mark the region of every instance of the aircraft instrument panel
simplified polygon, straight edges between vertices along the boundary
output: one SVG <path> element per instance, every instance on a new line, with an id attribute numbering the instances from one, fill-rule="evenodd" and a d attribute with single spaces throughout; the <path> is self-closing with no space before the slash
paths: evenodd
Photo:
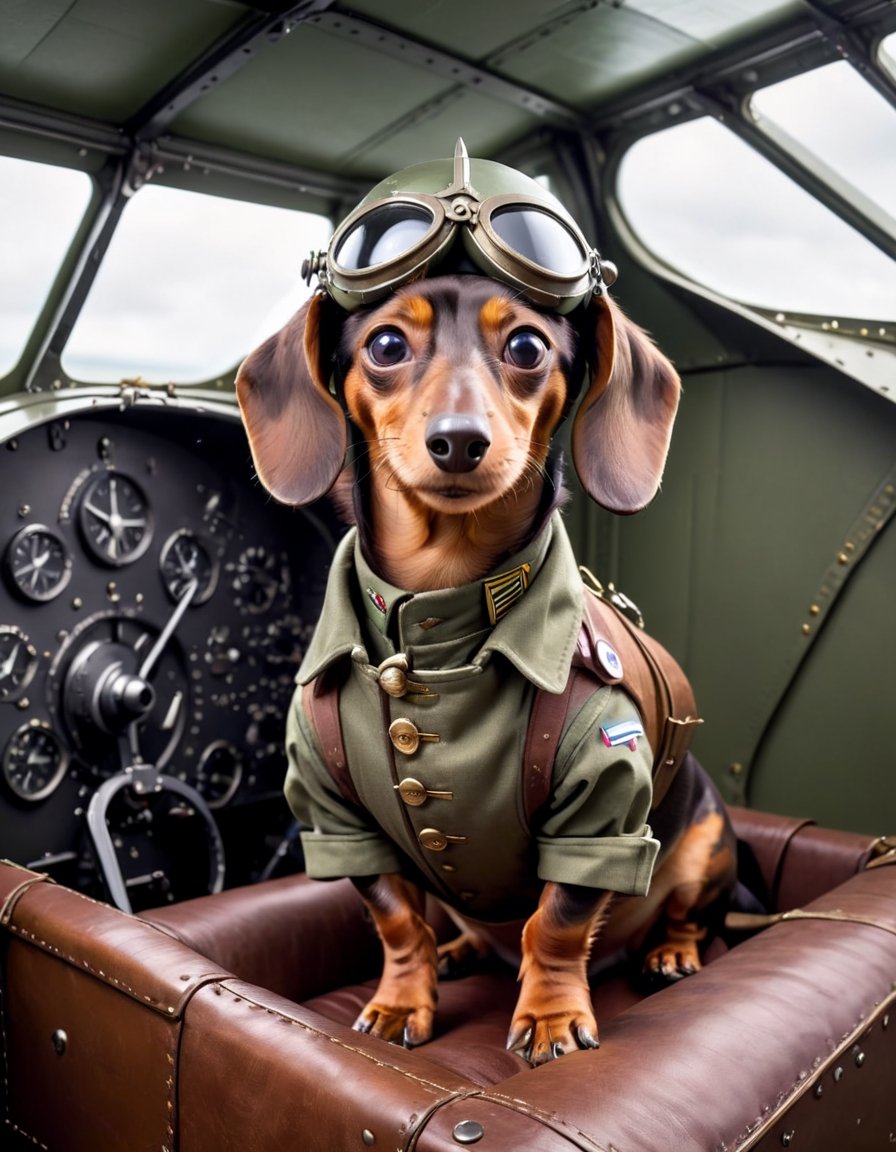
<path id="1" fill-rule="evenodd" d="M 252 880 L 289 825 L 282 798 L 285 718 L 297 669 L 320 610 L 330 558 L 339 529 L 326 508 L 307 513 L 275 504 L 255 480 L 243 431 L 237 422 L 191 410 L 131 409 L 84 413 L 36 426 L 0 445 L 0 820 L 2 854 L 45 870 L 86 892 L 97 887 L 96 846 L 85 831 L 90 802 L 105 782 L 130 772 L 138 785 L 120 789 L 104 806 L 102 818 L 132 903 L 147 906 L 193 893 L 178 877 L 197 874 L 197 892 L 203 889 L 205 834 L 196 824 L 198 806 L 211 813 L 227 854 L 230 883 Z M 158 786 L 158 777 L 184 785 L 183 794 Z"/>

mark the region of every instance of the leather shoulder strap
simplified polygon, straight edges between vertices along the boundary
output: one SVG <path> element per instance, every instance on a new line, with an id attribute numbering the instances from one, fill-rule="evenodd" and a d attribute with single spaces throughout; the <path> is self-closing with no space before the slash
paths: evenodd
<path id="1" fill-rule="evenodd" d="M 577 648 L 564 691 L 558 695 L 538 690 L 532 705 L 524 752 L 523 777 L 524 808 L 528 822 L 547 801 L 551 791 L 554 760 L 567 715 L 579 709 L 600 683 L 620 685 L 635 700 L 654 754 L 653 774 L 654 782 L 653 807 L 657 806 L 665 795 L 689 747 L 694 726 L 700 724 L 691 687 L 682 670 L 665 648 L 612 604 L 585 587 L 585 610 Z"/>
<path id="2" fill-rule="evenodd" d="M 363 807 L 352 782 L 346 756 L 339 712 L 340 678 L 336 669 L 330 668 L 302 688 L 302 706 L 310 721 L 326 766 L 334 782 L 345 799 L 357 807 Z"/>

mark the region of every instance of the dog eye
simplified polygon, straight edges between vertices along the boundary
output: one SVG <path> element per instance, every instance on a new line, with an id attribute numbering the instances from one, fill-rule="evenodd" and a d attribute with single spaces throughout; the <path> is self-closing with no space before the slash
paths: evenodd
<path id="1" fill-rule="evenodd" d="M 385 329 L 374 335 L 369 341 L 367 347 L 369 355 L 376 365 L 386 367 L 396 365 L 407 358 L 409 351 L 407 341 L 401 333 L 393 329 Z"/>
<path id="2" fill-rule="evenodd" d="M 548 349 L 544 341 L 536 332 L 529 330 L 520 330 L 510 336 L 505 347 L 505 358 L 516 367 L 524 369 L 531 369 L 539 366 L 547 355 Z"/>

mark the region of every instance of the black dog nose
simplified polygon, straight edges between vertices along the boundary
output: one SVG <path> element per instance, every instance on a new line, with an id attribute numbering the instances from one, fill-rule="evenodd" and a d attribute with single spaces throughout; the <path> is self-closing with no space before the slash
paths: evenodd
<path id="1" fill-rule="evenodd" d="M 427 428 L 426 444 L 431 457 L 437 466 L 445 472 L 462 473 L 473 471 L 481 462 L 491 444 L 488 427 L 484 420 L 476 417 L 454 414 L 444 414 L 433 419 Z"/>

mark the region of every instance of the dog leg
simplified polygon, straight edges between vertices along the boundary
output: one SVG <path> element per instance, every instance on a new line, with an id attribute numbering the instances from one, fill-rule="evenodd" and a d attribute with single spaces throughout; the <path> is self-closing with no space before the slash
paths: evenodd
<path id="1" fill-rule="evenodd" d="M 368 908 L 384 950 L 383 972 L 375 995 L 353 1025 L 356 1030 L 411 1048 L 430 1039 L 437 1000 L 437 955 L 434 931 L 422 917 L 422 897 L 418 890 L 396 873 L 370 878 L 355 878 L 354 883 Z"/>
<path id="2" fill-rule="evenodd" d="M 708 933 L 703 914 L 716 899 L 732 887 L 734 874 L 736 851 L 730 827 L 720 811 L 712 810 L 688 828 L 673 850 L 669 863 L 677 881 L 671 889 L 663 907 L 663 924 L 665 939 L 646 954 L 643 967 L 644 974 L 651 983 L 672 983 L 699 970 L 702 966 L 699 945 Z"/>
<path id="3" fill-rule="evenodd" d="M 570 1052 L 599 1046 L 587 975 L 588 960 L 592 943 L 609 910 L 613 894 L 577 886 L 547 883 L 537 909 L 523 929 L 520 975 L 521 988 L 506 1046 L 535 1066 Z"/>
<path id="4" fill-rule="evenodd" d="M 492 947 L 486 938 L 474 929 L 448 904 L 442 903 L 442 907 L 458 930 L 460 934 L 449 941 L 438 946 L 438 974 L 440 978 L 453 979 L 461 976 L 478 963 L 488 958 L 492 953 Z"/>

